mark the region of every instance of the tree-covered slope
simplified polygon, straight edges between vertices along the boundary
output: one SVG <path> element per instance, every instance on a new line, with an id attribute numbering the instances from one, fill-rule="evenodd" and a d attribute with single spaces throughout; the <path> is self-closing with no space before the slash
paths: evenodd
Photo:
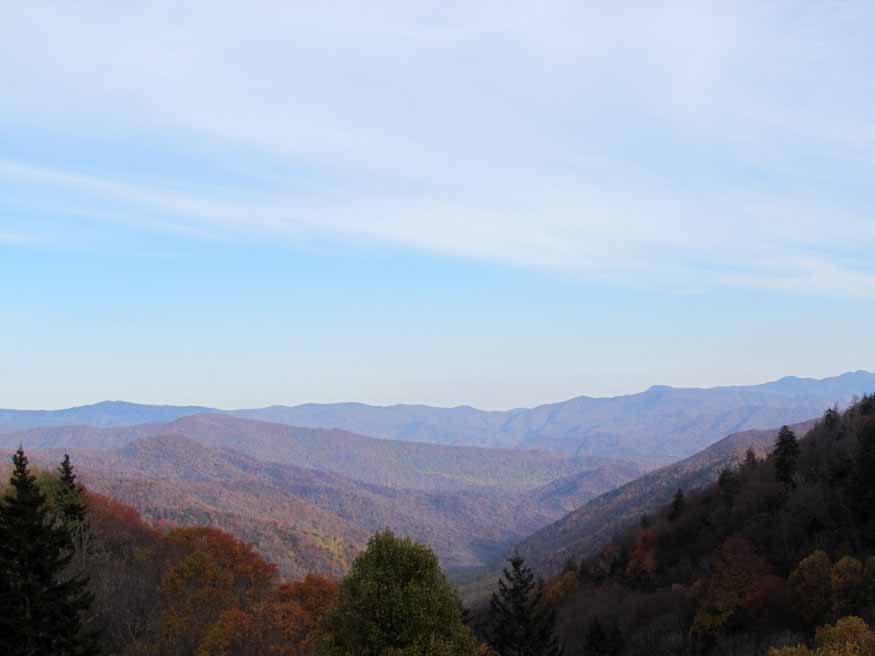
<path id="1" fill-rule="evenodd" d="M 184 435 L 206 446 L 236 450 L 260 460 L 332 472 L 367 483 L 405 489 L 456 491 L 463 489 L 494 489 L 516 491 L 533 489 L 561 477 L 589 470 L 615 467 L 621 477 L 624 472 L 637 473 L 640 469 L 626 461 L 593 457 L 572 457 L 544 451 L 458 447 L 372 438 L 340 430 L 302 428 L 275 423 L 243 419 L 222 414 L 198 414 L 163 424 L 151 424 L 111 428 L 59 427 L 42 428 L 0 435 L 0 447 L 15 448 L 19 443 L 29 448 L 120 448 L 141 437 L 163 434 Z"/>
<path id="2" fill-rule="evenodd" d="M 579 563 L 571 561 L 550 583 L 547 591 L 560 613 L 562 635 L 571 654 L 597 652 L 610 655 L 701 653 L 724 654 L 762 654 L 770 647 L 812 642 L 815 628 L 854 614 L 875 623 L 875 397 L 866 397 L 843 413 L 830 411 L 798 441 L 792 429 L 783 430 L 773 439 L 774 451 L 764 460 L 751 451 L 738 466 L 724 468 L 716 482 L 698 491 L 675 495 L 671 502 L 629 525 L 596 553 Z"/>
<path id="3" fill-rule="evenodd" d="M 678 489 L 690 491 L 716 481 L 721 471 L 740 462 L 749 448 L 762 456 L 770 450 L 778 429 L 745 431 L 727 436 L 701 452 L 681 461 L 651 472 L 585 502 L 558 521 L 542 529 L 515 547 L 526 556 L 528 562 L 544 573 L 557 573 L 570 558 L 577 559 L 588 556 L 605 544 L 621 529 L 631 522 L 669 502 Z M 814 420 L 792 425 L 799 433 L 804 433 L 814 425 Z"/>

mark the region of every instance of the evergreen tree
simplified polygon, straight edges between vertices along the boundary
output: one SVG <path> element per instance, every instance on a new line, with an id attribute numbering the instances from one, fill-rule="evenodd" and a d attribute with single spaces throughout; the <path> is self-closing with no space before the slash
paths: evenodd
<path id="1" fill-rule="evenodd" d="M 731 504 L 740 486 L 740 482 L 737 474 L 731 468 L 727 467 L 722 470 L 718 480 L 718 487 L 723 498 Z"/>
<path id="2" fill-rule="evenodd" d="M 795 433 L 786 425 L 781 428 L 775 443 L 774 451 L 776 479 L 788 487 L 794 486 L 794 479 L 797 469 L 797 462 L 799 454 L 799 445 Z"/>
<path id="3" fill-rule="evenodd" d="M 861 524 L 861 531 L 863 539 L 870 545 L 875 544 L 875 497 L 875 421 L 869 420 L 858 431 L 858 446 L 853 465 L 853 471 L 851 483 L 851 498 L 853 507 Z"/>
<path id="4" fill-rule="evenodd" d="M 82 579 L 64 576 L 64 571 L 72 556 L 67 532 L 52 523 L 46 499 L 29 470 L 24 451 L 20 446 L 13 458 L 14 468 L 10 482 L 11 488 L 0 505 L 0 632 L 0 652 L 12 656 L 36 656 L 46 654 L 57 656 L 88 656 L 99 653 L 94 636 L 83 631 L 80 616 L 92 604 L 92 597 Z"/>
<path id="5" fill-rule="evenodd" d="M 613 623 L 607 627 L 596 617 L 587 629 L 584 640 L 584 652 L 585 656 L 614 656 L 620 653 L 623 647 L 623 641 L 622 634 L 618 627 Z"/>
<path id="6" fill-rule="evenodd" d="M 683 491 L 679 488 L 676 492 L 672 500 L 669 515 L 669 520 L 674 521 L 678 519 L 683 513 L 685 506 L 685 497 Z"/>
<path id="7" fill-rule="evenodd" d="M 562 651 L 554 632 L 555 612 L 543 602 L 543 586 L 540 582 L 536 583 L 532 570 L 525 566 L 524 557 L 515 553 L 509 560 L 510 568 L 504 568 L 502 578 L 498 581 L 499 591 L 493 594 L 490 607 L 491 647 L 501 656 L 561 656 Z"/>
<path id="8" fill-rule="evenodd" d="M 58 469 L 60 484 L 57 494 L 55 508 L 60 520 L 70 529 L 83 529 L 86 525 L 87 510 L 82 498 L 83 488 L 78 482 L 70 460 L 69 454 L 65 454 L 62 462 Z"/>
<path id="9" fill-rule="evenodd" d="M 743 469 L 748 471 L 756 466 L 759 462 L 755 452 L 753 448 L 749 447 L 746 452 L 744 461 L 742 465 Z"/>
<path id="10" fill-rule="evenodd" d="M 827 429 L 832 430 L 838 424 L 840 417 L 837 407 L 831 407 L 826 410 L 824 416 L 824 425 Z"/>

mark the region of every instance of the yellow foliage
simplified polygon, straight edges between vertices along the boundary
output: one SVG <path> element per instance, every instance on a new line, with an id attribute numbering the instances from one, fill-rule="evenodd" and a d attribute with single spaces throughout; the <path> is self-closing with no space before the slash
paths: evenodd
<path id="1" fill-rule="evenodd" d="M 816 632 L 816 649 L 813 653 L 808 647 L 801 645 L 790 647 L 770 649 L 768 656 L 875 656 L 875 634 L 861 618 L 850 616 L 841 619 L 833 625 L 820 626 Z"/>
<path id="2" fill-rule="evenodd" d="M 832 590 L 832 565 L 828 555 L 824 551 L 817 550 L 802 560 L 790 576 L 788 582 L 793 593 L 797 611 L 804 620 L 813 623 L 820 619 L 831 606 Z"/>
<path id="3" fill-rule="evenodd" d="M 811 650 L 805 645 L 777 648 L 771 648 L 768 653 L 768 656 L 811 656 L 812 654 Z"/>
<path id="4" fill-rule="evenodd" d="M 828 625 L 818 628 L 816 634 L 816 642 L 819 656 L 822 649 L 844 649 L 849 646 L 855 647 L 861 656 L 875 656 L 875 634 L 860 617 L 850 616 L 841 619 L 833 625 Z"/>
<path id="5" fill-rule="evenodd" d="M 743 538 L 731 537 L 715 553 L 712 573 L 708 581 L 691 629 L 692 634 L 702 637 L 713 636 L 720 632 L 738 610 L 751 606 L 764 592 L 770 571 L 768 563 L 755 553 L 749 541 Z"/>
<path id="6" fill-rule="evenodd" d="M 838 615 L 851 604 L 853 598 L 863 581 L 864 571 L 862 563 L 858 560 L 849 556 L 845 556 L 833 566 L 831 576 L 834 604 L 834 609 Z"/>
<path id="7" fill-rule="evenodd" d="M 554 604 L 558 603 L 567 598 L 576 592 L 578 585 L 577 573 L 573 571 L 567 571 L 545 588 L 545 598 L 548 603 Z"/>

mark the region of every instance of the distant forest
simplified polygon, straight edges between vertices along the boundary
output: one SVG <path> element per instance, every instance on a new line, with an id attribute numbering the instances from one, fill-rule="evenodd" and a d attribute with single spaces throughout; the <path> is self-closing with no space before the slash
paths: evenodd
<path id="1" fill-rule="evenodd" d="M 82 488 L 68 457 L 52 472 L 34 472 L 20 448 L 0 508 L 0 652 L 12 655 L 77 654 L 228 656 L 254 654 L 353 656 L 520 656 L 676 654 L 875 655 L 875 522 L 875 397 L 865 397 L 844 412 L 830 410 L 801 440 L 788 427 L 779 432 L 772 454 L 761 460 L 752 450 L 740 466 L 724 470 L 716 483 L 700 490 L 677 490 L 672 502 L 619 534 L 593 558 L 568 562 L 560 576 L 540 582 L 521 556 L 511 556 L 488 606 L 465 610 L 430 548 L 386 531 L 375 534 L 341 581 L 315 575 L 288 582 L 248 544 L 211 527 L 150 526 L 130 507 Z"/>

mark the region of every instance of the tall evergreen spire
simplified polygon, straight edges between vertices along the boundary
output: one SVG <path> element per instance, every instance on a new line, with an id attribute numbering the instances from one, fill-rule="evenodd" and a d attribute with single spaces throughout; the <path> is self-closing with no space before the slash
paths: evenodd
<path id="1" fill-rule="evenodd" d="M 0 623 L 0 652 L 12 656 L 33 656 L 47 654 L 62 656 L 88 656 L 99 653 L 94 635 L 85 633 L 82 629 L 80 614 L 91 606 L 92 598 L 82 578 L 65 576 L 64 571 L 72 557 L 69 534 L 52 522 L 47 501 L 30 470 L 23 450 L 20 446 L 13 458 L 14 469 L 10 482 L 12 487 L 0 504 Z"/>
<path id="2" fill-rule="evenodd" d="M 58 469 L 59 483 L 55 501 L 55 510 L 60 522 L 67 531 L 74 538 L 82 533 L 87 526 L 87 510 L 82 497 L 83 489 L 77 480 L 69 455 L 65 454 L 61 464 Z"/>
<path id="3" fill-rule="evenodd" d="M 554 633 L 555 613 L 545 605 L 543 598 L 543 586 L 535 581 L 534 573 L 525 564 L 524 557 L 515 553 L 509 560 L 510 568 L 504 568 L 502 577 L 499 581 L 499 593 L 493 594 L 490 607 L 491 647 L 501 656 L 560 656 L 563 652 Z"/>
<path id="4" fill-rule="evenodd" d="M 795 486 L 794 479 L 797 469 L 797 462 L 799 455 L 799 445 L 795 434 L 789 427 L 785 425 L 780 430 L 776 439 L 774 451 L 776 476 L 777 480 L 783 483 L 788 487 Z"/>

